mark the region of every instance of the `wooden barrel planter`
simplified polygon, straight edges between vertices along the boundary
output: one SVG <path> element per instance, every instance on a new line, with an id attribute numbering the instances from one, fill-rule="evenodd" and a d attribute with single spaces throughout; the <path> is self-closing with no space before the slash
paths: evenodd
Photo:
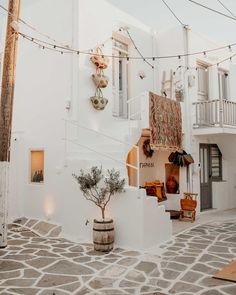
<path id="1" fill-rule="evenodd" d="M 93 238 L 94 246 L 94 250 L 104 252 L 108 252 L 112 250 L 113 249 L 114 241 L 114 227 L 113 220 L 98 220 L 94 219 L 93 232 Z"/>

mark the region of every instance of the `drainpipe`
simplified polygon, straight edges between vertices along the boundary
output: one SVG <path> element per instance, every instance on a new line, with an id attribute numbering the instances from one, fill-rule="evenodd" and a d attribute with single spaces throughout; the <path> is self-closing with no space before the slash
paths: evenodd
<path id="1" fill-rule="evenodd" d="M 185 137 L 185 145 L 187 152 L 191 152 L 191 139 L 192 129 L 191 131 L 192 126 L 191 113 L 192 112 L 189 92 L 188 81 L 188 76 L 189 60 L 189 56 L 185 56 L 185 65 L 186 69 L 184 72 L 183 80 L 184 82 L 185 95 L 184 104 L 185 117 L 186 125 L 185 123 L 186 128 Z M 183 26 L 183 38 L 184 54 L 188 54 L 189 52 L 189 26 L 184 25 L 186 26 Z M 193 187 L 192 180 L 192 172 L 191 165 L 186 168 L 187 169 L 186 173 L 187 185 L 187 191 L 192 192 Z M 188 121 L 187 119 L 186 121 L 187 117 L 188 115 Z M 186 76 L 186 72 L 187 74 L 187 79 Z"/>
<path id="2" fill-rule="evenodd" d="M 71 119 L 76 121 L 78 117 L 78 91 L 79 87 L 78 83 L 79 67 L 79 56 L 75 54 L 71 54 L 70 59 L 70 94 L 71 106 L 70 113 L 68 114 L 71 118 Z M 78 29 L 79 25 L 78 16 L 79 9 L 78 7 L 79 5 L 78 0 L 71 0 L 71 17 L 72 15 L 71 23 L 72 27 L 71 36 L 71 44 L 72 48 L 78 48 Z"/>

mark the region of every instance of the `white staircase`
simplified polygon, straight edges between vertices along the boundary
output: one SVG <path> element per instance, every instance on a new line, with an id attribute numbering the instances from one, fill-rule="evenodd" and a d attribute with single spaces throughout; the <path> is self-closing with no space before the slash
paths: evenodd
<path id="1" fill-rule="evenodd" d="M 129 107 L 129 117 L 127 120 L 114 118 L 114 120 L 108 128 L 102 132 L 91 129 L 72 121 L 65 120 L 65 165 L 69 171 L 68 174 L 80 172 L 80 169 L 88 170 L 93 166 L 102 166 L 104 170 L 114 168 L 120 171 L 121 177 L 125 178 L 127 184 L 125 190 L 122 196 L 118 196 L 111 202 L 110 207 L 117 226 L 116 242 L 118 246 L 129 247 L 139 249 L 151 247 L 170 238 L 172 233 L 172 226 L 169 215 L 165 210 L 164 206 L 159 206 L 156 198 L 146 196 L 145 190 L 139 188 L 139 148 L 136 144 L 141 136 L 142 128 L 149 128 L 148 93 L 146 92 L 135 98 L 128 101 Z M 135 170 L 137 174 L 137 187 L 128 187 L 128 167 Z M 131 165 L 126 162 L 129 151 L 136 148 L 137 161 L 137 165 Z"/>

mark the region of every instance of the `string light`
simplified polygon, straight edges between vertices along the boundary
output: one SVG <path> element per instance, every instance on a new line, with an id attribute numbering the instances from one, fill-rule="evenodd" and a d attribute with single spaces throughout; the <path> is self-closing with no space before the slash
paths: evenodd
<path id="1" fill-rule="evenodd" d="M 23 37 L 27 40 L 32 42 L 39 46 L 40 48 L 44 47 L 44 49 L 60 52 L 61 54 L 66 53 L 72 53 L 89 55 L 93 55 L 93 50 L 90 50 L 90 52 L 86 52 L 79 50 L 77 50 L 53 44 L 44 41 L 27 35 L 20 32 L 18 32 L 19 35 Z M 134 56 L 124 57 L 117 55 L 111 55 L 97 54 L 98 56 L 114 58 L 126 58 L 128 62 L 130 59 L 137 60 L 142 58 L 144 62 L 148 63 L 147 59 L 151 59 L 154 61 L 157 59 L 165 59 L 177 57 L 180 61 L 182 56 L 190 56 L 202 54 L 206 53 L 210 51 L 215 51 L 224 48 L 229 48 L 229 44 L 228 46 L 225 46 L 213 49 L 207 50 L 200 52 L 195 52 L 186 54 L 176 55 L 163 56 L 141 57 Z M 219 64 L 228 60 L 232 60 L 232 56 L 233 58 L 236 54 L 236 53 L 231 56 L 217 63 L 218 64 Z M 231 48 L 236 45 L 236 43 L 234 43 L 230 45 Z M 149 63 L 149 64 L 153 69 L 153 67 L 154 66 Z M 209 65 L 208 68 L 210 67 Z"/>

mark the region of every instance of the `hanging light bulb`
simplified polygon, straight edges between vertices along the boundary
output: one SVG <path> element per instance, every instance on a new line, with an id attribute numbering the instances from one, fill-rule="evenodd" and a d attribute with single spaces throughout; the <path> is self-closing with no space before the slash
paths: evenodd
<path id="1" fill-rule="evenodd" d="M 230 44 L 228 47 L 228 48 L 230 52 L 232 52 L 232 48 Z"/>
<path id="2" fill-rule="evenodd" d="M 130 59 L 127 55 L 127 59 L 126 57 L 127 61 L 127 65 L 128 64 Z"/>
<path id="3" fill-rule="evenodd" d="M 205 72 L 208 72 L 208 67 L 206 67 L 205 70 Z"/>
<path id="4" fill-rule="evenodd" d="M 208 57 L 207 56 L 205 51 L 202 53 L 204 54 L 204 58 Z"/>

